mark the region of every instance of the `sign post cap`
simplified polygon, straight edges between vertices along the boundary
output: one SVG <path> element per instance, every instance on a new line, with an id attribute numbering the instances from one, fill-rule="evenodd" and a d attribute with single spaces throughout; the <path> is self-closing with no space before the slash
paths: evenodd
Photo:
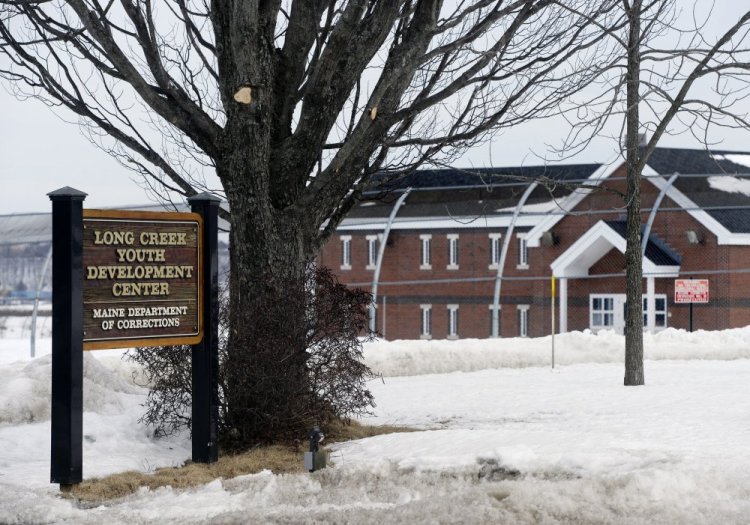
<path id="1" fill-rule="evenodd" d="M 84 200 L 88 194 L 74 188 L 67 186 L 61 188 L 51 192 L 47 194 L 50 200 L 62 200 L 66 199 L 71 200 Z"/>
<path id="2" fill-rule="evenodd" d="M 212 202 L 221 203 L 222 199 L 211 193 L 207 192 L 203 192 L 192 196 L 187 199 L 188 203 L 201 202 Z"/>

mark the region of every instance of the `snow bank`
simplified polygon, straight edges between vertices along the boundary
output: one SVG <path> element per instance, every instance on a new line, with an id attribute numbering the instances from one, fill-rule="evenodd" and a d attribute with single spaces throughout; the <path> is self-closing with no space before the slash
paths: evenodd
<path id="1" fill-rule="evenodd" d="M 746 524 L 750 515 L 750 450 L 746 399 L 750 396 L 750 360 L 747 356 L 748 329 L 706 333 L 669 330 L 646 338 L 646 387 L 622 387 L 623 338 L 612 333 L 576 333 L 555 337 L 558 363 L 572 365 L 549 370 L 549 338 L 485 340 L 372 342 L 366 346 L 367 361 L 394 375 L 416 374 L 411 377 L 393 377 L 368 383 L 377 403 L 371 422 L 409 425 L 424 430 L 380 436 L 332 445 L 334 467 L 311 474 L 279 475 L 263 472 L 183 490 L 168 487 L 146 490 L 90 509 L 59 497 L 58 487 L 49 484 L 49 355 L 29 360 L 27 342 L 15 349 L 0 341 L 14 361 L 0 365 L 0 523 L 140 524 L 257 523 L 565 523 L 588 524 L 615 523 Z M 139 421 L 145 391 L 129 383 L 120 350 L 85 353 L 84 478 L 134 469 L 147 472 L 157 467 L 180 464 L 190 457 L 191 445 L 187 434 L 156 440 Z M 430 376 L 437 370 L 465 371 Z"/>
<path id="2" fill-rule="evenodd" d="M 25 363 L 17 362 L 0 368 L 0 424 L 5 423 L 15 424 L 36 422 L 48 420 L 50 416 L 51 390 L 51 355 L 46 355 Z M 139 388 L 128 382 L 124 378 L 103 365 L 91 353 L 84 353 L 84 411 L 105 414 L 119 413 L 123 410 L 122 398 L 117 394 L 143 394 L 144 390 Z"/>
<path id="3" fill-rule="evenodd" d="M 379 340 L 365 344 L 364 353 L 366 362 L 375 373 L 388 377 L 446 373 L 459 371 L 466 372 L 497 368 L 521 368 L 551 365 L 552 338 L 548 336 L 540 338 L 515 338 L 444 340 L 407 340 L 385 341 Z M 750 327 L 713 332 L 701 331 L 690 333 L 684 330 L 670 328 L 653 335 L 644 333 L 644 350 L 646 359 L 659 360 L 690 360 L 695 359 L 728 360 L 750 358 Z M 624 337 L 611 331 L 602 331 L 596 334 L 587 330 L 583 332 L 572 332 L 555 336 L 555 365 L 567 365 L 583 363 L 605 363 L 624 362 Z"/>

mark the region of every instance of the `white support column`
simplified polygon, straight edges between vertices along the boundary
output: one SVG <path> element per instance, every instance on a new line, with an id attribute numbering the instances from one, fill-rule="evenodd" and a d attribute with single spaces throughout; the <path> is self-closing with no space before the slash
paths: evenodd
<path id="1" fill-rule="evenodd" d="M 559 321 L 559 333 L 565 333 L 569 330 L 567 329 L 568 307 L 568 278 L 559 278 L 559 306 L 560 310 Z"/>
<path id="2" fill-rule="evenodd" d="M 647 279 L 647 325 L 649 333 L 655 333 L 655 320 L 656 316 L 655 307 L 655 277 L 649 276 Z"/>

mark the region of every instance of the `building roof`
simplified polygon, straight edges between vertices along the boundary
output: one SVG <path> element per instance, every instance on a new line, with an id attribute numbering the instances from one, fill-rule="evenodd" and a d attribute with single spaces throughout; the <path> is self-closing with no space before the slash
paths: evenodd
<path id="1" fill-rule="evenodd" d="M 8 245 L 47 242 L 51 242 L 51 234 L 52 226 L 50 213 L 27 213 L 23 214 L 17 214 L 0 216 L 0 245 Z"/>
<path id="2" fill-rule="evenodd" d="M 554 260 L 550 263 L 550 267 L 556 277 L 565 278 L 574 278 L 589 275 L 591 267 L 607 253 L 614 248 L 624 255 L 626 248 L 626 226 L 624 221 L 608 221 L 600 220 L 583 233 Z M 655 236 L 650 234 L 645 254 L 642 261 L 643 267 L 643 275 L 653 277 L 666 277 L 679 275 L 680 267 L 680 258 Z"/>
<path id="3" fill-rule="evenodd" d="M 701 223 L 716 236 L 719 244 L 750 245 L 750 152 L 719 150 L 708 151 L 673 148 L 656 148 L 643 172 L 643 177 L 660 189 L 664 189 L 666 196 Z M 538 246 L 541 234 L 554 226 L 563 216 L 557 215 L 544 218 L 534 225 L 528 236 L 529 247 Z M 590 178 L 589 185 L 596 186 L 603 182 L 623 164 L 622 158 L 618 158 Z M 572 194 L 561 204 L 561 208 L 572 211 L 591 191 L 583 190 Z M 679 175 L 671 186 L 667 188 L 667 178 L 675 173 Z"/>
<path id="4" fill-rule="evenodd" d="M 648 165 L 662 175 L 670 175 L 675 172 L 682 174 L 750 174 L 750 153 L 724 150 L 687 149 L 681 148 L 667 148 L 657 147 L 649 158 Z"/>
<path id="5" fill-rule="evenodd" d="M 585 182 L 596 184 L 610 176 L 624 162 L 619 158 L 609 165 L 595 164 L 572 164 L 472 169 L 435 169 L 419 170 L 403 177 L 386 174 L 375 176 L 361 203 L 349 213 L 341 228 L 379 229 L 390 214 L 395 201 L 406 188 L 414 189 L 399 212 L 393 227 L 416 228 L 475 227 L 481 223 L 487 226 L 500 226 L 507 223 L 529 181 L 543 177 L 553 182 L 551 186 L 540 185 L 528 198 L 518 225 L 522 227 L 534 227 L 548 212 L 558 210 L 568 197 L 585 198 L 587 191 L 578 191 L 572 196 L 572 184 Z M 700 210 L 695 218 L 705 217 L 708 229 L 721 228 L 720 236 L 750 234 L 750 153 L 739 151 L 672 148 L 656 148 L 650 157 L 645 174 L 669 176 L 676 172 L 680 174 L 667 194 L 687 209 Z M 738 237 L 733 242 L 746 242 Z M 661 180 L 652 179 L 659 186 Z"/>
<path id="6" fill-rule="evenodd" d="M 567 181 L 571 182 L 584 180 L 601 165 L 599 164 L 560 164 L 555 165 L 520 166 L 514 167 L 435 169 L 428 169 L 418 170 L 405 176 L 401 176 L 390 174 L 380 174 L 373 177 L 367 194 L 376 194 L 383 191 L 391 191 L 402 190 L 408 187 L 415 189 L 464 188 L 485 188 L 495 186 L 513 186 L 524 187 L 528 184 L 527 180 L 533 180 L 543 177 L 557 181 Z"/>
<path id="7" fill-rule="evenodd" d="M 658 266 L 679 266 L 682 258 L 661 239 L 652 232 L 649 236 L 644 256 Z M 605 221 L 607 225 L 620 235 L 623 239 L 627 239 L 627 225 L 626 221 Z M 645 224 L 641 228 L 641 234 L 645 230 Z"/>
<path id="8" fill-rule="evenodd" d="M 547 165 L 474 169 L 439 169 L 419 170 L 401 178 L 390 175 L 379 175 L 374 178 L 361 203 L 350 212 L 344 226 L 368 220 L 383 220 L 389 216 L 395 201 L 404 190 L 411 188 L 412 192 L 398 213 L 399 220 L 442 217 L 455 218 L 462 221 L 497 216 L 510 216 L 523 193 L 530 183 L 543 177 L 551 182 L 546 186 L 540 185 L 528 198 L 524 214 L 542 214 L 556 207 L 554 203 L 568 195 L 572 191 L 565 183 L 583 182 L 599 168 L 601 164 L 562 164 L 557 166 Z"/>
<path id="9" fill-rule="evenodd" d="M 672 185 L 732 233 L 750 233 L 750 152 L 741 152 L 721 150 L 708 151 L 671 148 L 657 148 L 649 160 L 648 165 L 663 176 L 669 176 L 676 172 L 680 175 Z"/>

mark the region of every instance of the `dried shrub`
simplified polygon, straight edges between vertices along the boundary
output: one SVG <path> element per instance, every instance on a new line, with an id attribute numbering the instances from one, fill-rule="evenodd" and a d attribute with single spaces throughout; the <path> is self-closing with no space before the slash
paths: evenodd
<path id="1" fill-rule="evenodd" d="M 231 349 L 228 345 L 228 302 L 224 293 L 220 302 L 219 373 L 219 416 L 218 427 L 221 443 L 225 450 L 245 450 L 257 444 L 297 440 L 311 427 L 368 413 L 374 402 L 365 382 L 374 376 L 363 362 L 362 345 L 366 332 L 371 295 L 363 290 L 346 288 L 326 267 L 308 270 L 305 288 L 298 293 L 303 296 L 287 293 L 286 300 L 263 305 L 255 310 L 260 313 L 249 326 L 237 327 L 247 345 Z M 153 426 L 155 437 L 191 429 L 191 347 L 185 346 L 136 348 L 126 354 L 127 358 L 141 366 L 135 381 L 149 389 L 141 422 Z M 304 307 L 303 316 L 289 310 Z M 292 370 L 302 370 L 302 374 L 293 374 Z M 301 368 L 297 360 L 305 360 Z"/>

